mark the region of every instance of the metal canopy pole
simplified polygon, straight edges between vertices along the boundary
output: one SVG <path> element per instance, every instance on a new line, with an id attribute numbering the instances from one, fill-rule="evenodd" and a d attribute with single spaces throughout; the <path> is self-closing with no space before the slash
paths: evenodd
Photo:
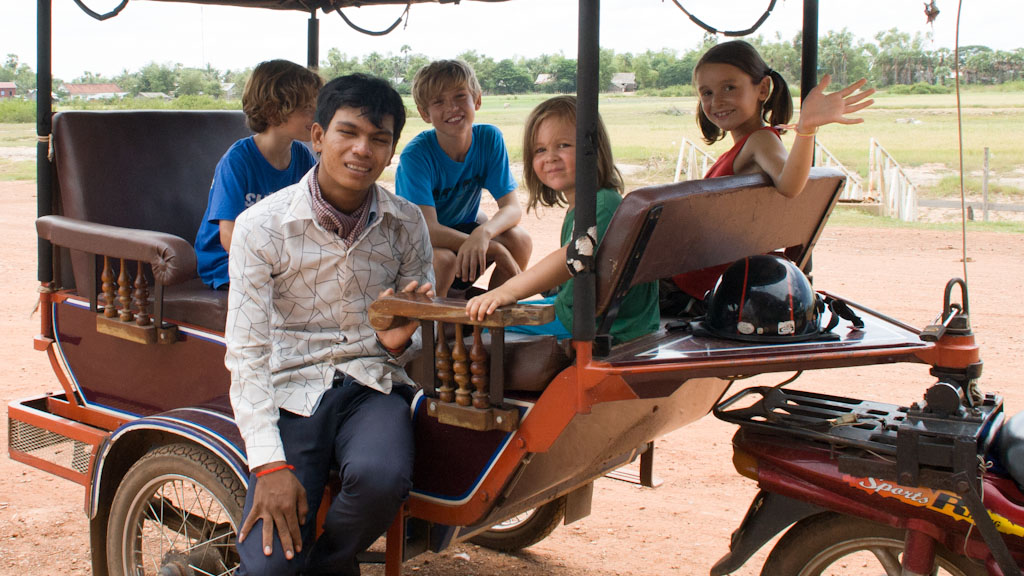
<path id="1" fill-rule="evenodd" d="M 819 7 L 819 0 L 804 0 L 802 42 L 801 79 L 800 91 L 801 95 L 801 106 L 808 93 L 818 84 L 817 71 L 818 41 Z M 802 269 L 813 280 L 812 272 L 813 268 L 813 254 L 808 254 Z M 814 167 L 816 153 L 812 153 L 811 164 Z"/>
<path id="2" fill-rule="evenodd" d="M 318 47 L 319 49 L 319 21 L 317 17 L 315 6 L 310 12 L 310 16 L 308 21 L 307 34 L 307 67 L 312 70 L 317 70 L 319 66 Z"/>
<path id="3" fill-rule="evenodd" d="M 575 212 L 573 239 L 585 234 L 587 230 L 596 225 L 597 161 L 596 137 L 597 129 L 599 81 L 599 20 L 600 0 L 579 0 L 577 80 L 577 126 Z M 594 270 L 588 269 L 575 276 L 573 297 L 574 319 L 572 329 L 575 341 L 593 341 L 595 333 L 595 309 L 596 291 Z"/>
<path id="4" fill-rule="evenodd" d="M 37 0 L 37 75 L 36 112 L 37 136 L 37 216 L 49 215 L 52 210 L 52 192 L 51 171 L 48 156 L 52 125 L 52 81 L 51 48 L 52 23 L 51 12 L 51 0 Z M 49 241 L 37 238 L 37 279 L 44 284 L 53 280 L 53 251 Z"/>
<path id="5" fill-rule="evenodd" d="M 807 95 L 818 83 L 817 72 L 819 0 L 804 0 L 802 44 L 801 90 L 801 103 Z"/>

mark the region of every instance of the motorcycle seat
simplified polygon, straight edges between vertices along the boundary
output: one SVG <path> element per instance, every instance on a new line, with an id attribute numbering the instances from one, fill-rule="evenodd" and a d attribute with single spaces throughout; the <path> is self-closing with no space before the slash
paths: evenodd
<path id="1" fill-rule="evenodd" d="M 1007 470 L 1018 486 L 1024 486 L 1024 412 L 1019 412 L 1007 420 L 1001 427 L 997 441 L 997 451 L 1001 465 Z"/>

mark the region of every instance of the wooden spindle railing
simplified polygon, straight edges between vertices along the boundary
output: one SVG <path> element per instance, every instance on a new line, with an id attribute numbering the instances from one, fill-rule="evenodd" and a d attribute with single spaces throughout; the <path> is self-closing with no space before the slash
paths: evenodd
<path id="1" fill-rule="evenodd" d="M 103 309 L 101 314 L 97 316 L 97 332 L 143 344 L 170 343 L 177 341 L 177 332 L 174 326 L 156 326 L 153 317 L 154 302 L 151 296 L 150 284 L 146 277 L 143 261 L 135 261 L 134 279 L 129 272 L 130 261 L 119 259 L 119 269 L 116 280 L 111 259 L 104 255 L 101 276 L 101 290 L 103 298 Z"/>
<path id="2" fill-rule="evenodd" d="M 436 378 L 441 384 L 438 390 L 438 397 L 440 401 L 448 403 L 453 402 L 455 398 L 454 393 L 452 365 L 452 357 L 447 340 L 444 336 L 444 322 L 437 322 L 437 344 L 435 350 L 435 358 Z"/>
<path id="3" fill-rule="evenodd" d="M 468 358 L 468 352 L 464 340 L 462 324 L 455 324 L 455 336 L 452 351 L 452 365 L 457 388 L 455 392 L 455 403 L 460 406 L 471 406 L 471 394 L 469 389 L 470 379 Z"/>
<path id="4" fill-rule="evenodd" d="M 370 308 L 370 324 L 377 330 L 389 329 L 413 320 L 436 324 L 436 344 L 424 352 L 430 357 L 422 359 L 436 370 L 426 378 L 433 378 L 435 382 L 418 382 L 428 394 L 436 389 L 437 396 L 428 402 L 428 414 L 445 424 L 484 431 L 489 430 L 515 431 L 519 426 L 519 410 L 504 401 L 504 371 L 491 368 L 504 365 L 504 327 L 515 325 L 539 325 L 554 321 L 554 309 L 550 306 L 515 305 L 502 307 L 480 322 L 466 316 L 464 300 L 448 299 L 431 299 L 421 295 L 398 294 L 377 300 Z M 445 335 L 445 324 L 454 324 L 454 338 L 450 346 Z M 483 328 L 491 328 L 490 352 L 483 342 Z M 467 347 L 465 326 L 472 326 L 472 335 Z"/>
<path id="5" fill-rule="evenodd" d="M 120 259 L 120 272 L 118 278 L 118 295 L 117 300 L 119 303 L 118 312 L 118 316 L 121 322 L 130 322 L 134 319 L 131 310 L 131 293 L 130 280 L 128 275 L 126 263 L 124 259 Z"/>
<path id="6" fill-rule="evenodd" d="M 101 277 L 102 283 L 101 287 L 104 298 L 104 308 L 103 313 L 106 318 L 113 318 L 117 316 L 116 295 L 116 285 L 114 282 L 114 276 L 109 257 L 104 256 L 103 263 L 104 261 Z"/>
<path id="7" fill-rule="evenodd" d="M 470 361 L 471 383 L 475 390 L 472 394 L 472 406 L 479 409 L 487 409 L 490 405 L 488 371 L 488 355 L 482 341 L 482 335 L 483 329 L 479 326 L 474 326 L 472 346 L 470 350 Z"/>
<path id="8" fill-rule="evenodd" d="M 144 274 L 142 262 L 138 262 L 138 267 L 134 285 L 135 289 L 132 302 L 133 308 L 137 311 L 135 321 L 138 326 L 149 326 L 151 323 L 150 308 L 151 310 L 151 302 L 149 298 L 149 290 L 148 283 Z"/>

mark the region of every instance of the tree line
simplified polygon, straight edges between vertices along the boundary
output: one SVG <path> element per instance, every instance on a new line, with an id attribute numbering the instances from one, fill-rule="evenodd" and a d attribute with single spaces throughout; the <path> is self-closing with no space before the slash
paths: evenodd
<path id="1" fill-rule="evenodd" d="M 839 86 L 865 76 L 875 88 L 913 85 L 940 90 L 951 83 L 955 68 L 953 50 L 946 48 L 930 48 L 931 34 L 901 32 L 895 28 L 877 33 L 872 40 L 859 39 L 846 29 L 829 32 L 819 38 L 819 74 L 831 73 Z M 572 93 L 576 91 L 576 60 L 560 54 L 546 54 L 533 58 L 518 57 L 498 60 L 471 49 L 455 56 L 472 64 L 486 94 L 516 94 L 532 92 Z M 238 98 L 251 69 L 221 71 L 209 66 L 200 69 L 152 62 L 141 69 L 107 77 L 86 71 L 71 83 L 114 83 L 133 96 L 146 92 L 164 93 L 171 96 L 202 95 L 221 97 L 226 83 L 239 87 L 229 97 Z M 602 49 L 600 55 L 600 84 L 610 88 L 613 75 L 620 72 L 634 73 L 638 91 L 653 93 L 689 92 L 694 66 L 704 52 L 719 39 L 707 34 L 697 46 L 686 50 L 665 49 L 634 54 Z M 348 55 L 332 47 L 320 64 L 320 74 L 327 79 L 354 72 L 363 72 L 390 79 L 402 93 L 408 93 L 414 73 L 432 59 L 405 44 L 397 54 L 372 52 L 362 57 Z M 1007 51 L 977 45 L 961 47 L 958 58 L 962 84 L 999 84 L 1021 80 L 1024 73 L 1024 48 Z M 770 65 L 794 85 L 799 78 L 802 43 L 800 33 L 791 39 L 758 37 L 748 38 Z M 35 73 L 14 54 L 9 54 L 0 73 L 0 81 L 14 81 L 22 94 L 35 87 Z M 57 95 L 62 95 L 63 81 L 55 80 Z M 545 83 L 536 82 L 544 74 Z"/>

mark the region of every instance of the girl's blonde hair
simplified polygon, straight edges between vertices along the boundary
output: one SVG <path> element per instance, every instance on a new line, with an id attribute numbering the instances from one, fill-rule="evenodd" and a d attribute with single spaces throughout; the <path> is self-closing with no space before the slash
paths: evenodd
<path id="1" fill-rule="evenodd" d="M 767 99 L 762 103 L 761 118 L 769 125 L 787 124 L 792 117 L 793 111 L 792 97 L 785 79 L 780 74 L 769 67 L 751 44 L 740 40 L 720 43 L 711 48 L 700 59 L 694 69 L 694 84 L 696 84 L 697 73 L 703 65 L 713 63 L 726 64 L 736 67 L 751 78 L 752 83 L 757 84 L 767 76 L 771 78 L 771 90 Z M 698 98 L 696 119 L 706 144 L 712 144 L 725 137 L 725 133 L 706 116 Z"/>
<path id="2" fill-rule="evenodd" d="M 524 166 L 524 180 L 530 195 L 527 210 L 534 209 L 539 205 L 546 206 L 563 206 L 568 204 L 563 192 L 549 187 L 542 182 L 532 166 L 536 144 L 536 134 L 542 122 L 549 118 L 560 118 L 574 126 L 576 125 L 576 97 L 566 95 L 551 98 L 536 106 L 527 119 L 524 132 L 523 156 Z M 614 163 L 609 137 L 603 121 L 598 115 L 595 145 L 597 152 L 598 178 L 598 187 L 615 189 L 621 195 L 625 191 L 621 174 Z"/>

